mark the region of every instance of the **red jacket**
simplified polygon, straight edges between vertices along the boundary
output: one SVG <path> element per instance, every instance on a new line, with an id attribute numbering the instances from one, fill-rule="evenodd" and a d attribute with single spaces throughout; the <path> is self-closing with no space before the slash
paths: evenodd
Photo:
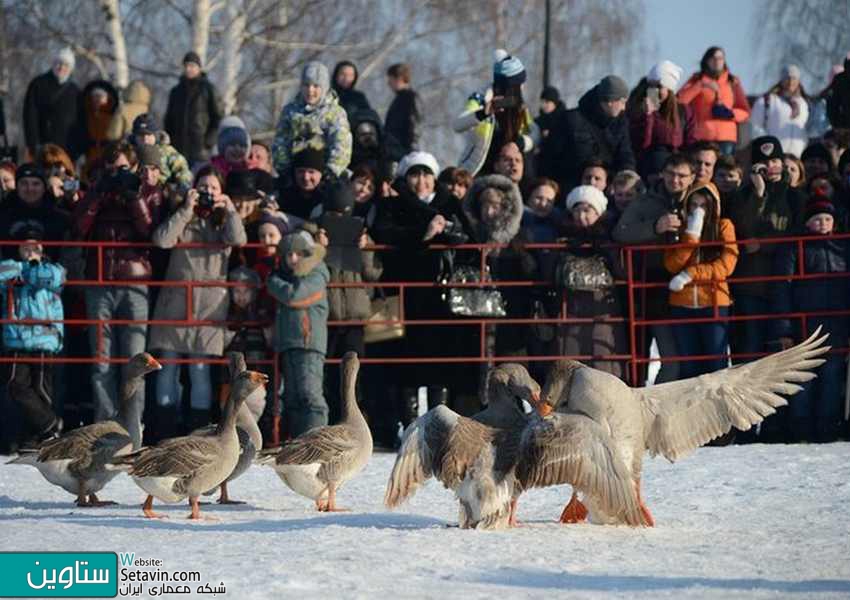
<path id="1" fill-rule="evenodd" d="M 678 93 L 679 101 L 689 107 L 693 113 L 696 123 L 694 136 L 696 140 L 719 142 L 737 142 L 737 124 L 749 120 L 750 107 L 738 77 L 730 77 L 727 69 L 716 80 L 705 74 L 695 74 Z M 712 113 L 716 102 L 732 111 L 732 118 L 719 118 Z M 706 84 L 714 80 L 719 87 L 717 93 Z"/>
<path id="2" fill-rule="evenodd" d="M 657 110 L 650 114 L 642 112 L 630 116 L 630 138 L 636 155 L 640 155 L 646 150 L 660 146 L 666 146 L 672 151 L 676 151 L 683 147 L 687 147 L 696 141 L 695 135 L 696 123 L 692 111 L 686 106 L 682 106 L 679 112 L 678 127 L 671 126 L 665 117 Z"/>
<path id="3" fill-rule="evenodd" d="M 80 240 L 95 241 L 150 242 L 152 233 L 159 224 L 163 210 L 163 195 L 160 187 L 142 185 L 136 198 L 127 199 L 114 192 L 104 193 L 92 191 L 76 205 L 72 217 L 75 234 Z M 103 248 L 103 280 L 125 280 L 150 279 L 152 275 L 149 248 L 110 248 Z M 88 248 L 86 275 L 88 279 L 97 279 L 98 269 L 98 253 L 96 248 Z"/>

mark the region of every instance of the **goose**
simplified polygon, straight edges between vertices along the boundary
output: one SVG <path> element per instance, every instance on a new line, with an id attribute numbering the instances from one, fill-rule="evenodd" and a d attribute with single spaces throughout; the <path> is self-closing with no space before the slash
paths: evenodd
<path id="1" fill-rule="evenodd" d="M 516 499 L 526 489 L 568 483 L 600 498 L 605 508 L 630 523 L 640 524 L 641 517 L 632 489 L 628 471 L 616 455 L 611 438 L 603 428 L 581 415 L 552 414 L 544 418 L 535 411 L 507 427 L 495 427 L 475 419 L 462 417 L 445 406 L 437 406 L 412 423 L 406 431 L 387 485 L 384 502 L 391 510 L 412 496 L 432 476 L 454 492 L 459 504 L 459 526 L 465 529 L 499 529 L 515 525 Z M 536 384 L 530 385 L 514 376 L 501 365 L 489 375 L 490 407 L 507 415 L 518 397 L 530 402 L 540 410 Z"/>
<path id="2" fill-rule="evenodd" d="M 155 447 L 142 448 L 138 451 L 118 458 L 112 462 L 114 468 L 125 470 L 133 477 L 135 483 L 148 494 L 142 508 L 146 518 L 158 518 L 162 516 L 153 512 L 153 497 L 165 502 L 174 503 L 188 497 L 191 508 L 190 519 L 200 519 L 199 495 L 218 486 L 233 472 L 239 458 L 239 441 L 236 429 L 237 414 L 245 399 L 259 388 L 264 388 L 269 378 L 264 374 L 252 371 L 243 371 L 233 381 L 224 414 L 213 435 L 192 435 L 163 440 Z"/>
<path id="3" fill-rule="evenodd" d="M 730 431 L 733 426 L 741 430 L 747 430 L 775 412 L 777 407 L 787 405 L 787 400 L 778 394 L 792 395 L 802 389 L 798 384 L 815 378 L 813 370 L 825 361 L 820 357 L 831 349 L 823 344 L 828 335 L 821 336 L 819 327 L 812 336 L 796 346 L 752 362 L 687 379 L 634 389 L 616 377 L 574 361 L 560 361 L 549 371 L 538 407 L 544 416 L 557 409 L 558 413 L 583 415 L 609 432 L 615 441 L 617 454 L 629 470 L 640 509 L 647 526 L 656 524 L 641 495 L 641 475 L 643 456 L 647 450 L 652 458 L 660 454 L 673 463 L 697 448 Z M 575 490 L 559 518 L 562 523 L 584 522 L 589 515 L 592 522 L 603 524 L 623 523 L 618 516 L 609 514 L 592 493 L 585 496 L 586 507 Z"/>
<path id="4" fill-rule="evenodd" d="M 313 500 L 319 512 L 330 512 L 346 510 L 336 507 L 336 493 L 342 485 L 360 472 L 367 464 L 372 454 L 373 440 L 367 423 L 357 403 L 356 392 L 356 382 L 359 369 L 359 361 L 356 352 L 347 352 L 342 358 L 341 383 L 343 394 L 342 421 L 336 425 L 317 427 L 302 434 L 279 449 L 263 452 L 259 463 L 271 465 L 284 484 L 297 494 Z"/>
<path id="5" fill-rule="evenodd" d="M 258 418 L 262 414 L 265 403 L 265 388 L 256 388 L 244 401 L 237 414 L 236 429 L 239 442 L 240 453 L 238 461 L 232 472 L 219 486 L 220 495 L 216 503 L 223 504 L 244 504 L 243 501 L 234 500 L 229 497 L 227 484 L 242 475 L 251 465 L 263 443 L 262 434 L 257 423 Z M 232 383 L 240 373 L 244 372 L 248 369 L 242 352 L 229 352 L 228 356 L 229 360 L 229 371 Z M 190 435 L 215 435 L 216 425 L 212 424 L 194 431 Z M 204 492 L 205 497 L 215 492 L 215 488 Z"/>
<path id="6" fill-rule="evenodd" d="M 96 423 L 72 430 L 58 438 L 46 441 L 37 448 L 24 451 L 8 463 L 31 465 L 38 469 L 46 480 L 76 496 L 76 505 L 80 507 L 98 507 L 112 505 L 116 503 L 98 499 L 97 494 L 118 473 L 108 469 L 108 463 L 114 458 L 141 447 L 141 420 L 140 407 L 133 401 L 134 395 L 146 374 L 161 369 L 161 365 L 148 353 L 144 352 L 129 358 L 124 382 L 118 404 L 118 411 L 115 419 Z"/>

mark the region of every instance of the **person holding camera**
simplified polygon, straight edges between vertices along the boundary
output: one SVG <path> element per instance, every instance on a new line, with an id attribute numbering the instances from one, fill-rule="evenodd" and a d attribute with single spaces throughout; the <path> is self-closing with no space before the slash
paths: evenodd
<path id="1" fill-rule="evenodd" d="M 159 294 L 154 311 L 154 320 L 203 321 L 224 322 L 228 314 L 229 297 L 227 287 L 210 287 L 209 282 L 224 282 L 227 278 L 229 257 L 233 248 L 248 243 L 243 224 L 231 199 L 223 193 L 224 179 L 214 167 L 208 165 L 197 172 L 193 189 L 188 191 L 183 202 L 153 231 L 152 242 L 160 248 L 172 249 L 165 280 L 175 282 L 201 282 L 205 285 L 191 287 L 191 302 L 187 302 L 187 286 L 179 285 L 164 287 Z M 222 356 L 224 349 L 224 325 L 199 325 L 188 323 L 179 325 L 152 325 L 148 347 L 161 353 L 164 367 L 157 379 L 156 436 L 160 438 L 174 436 L 181 396 L 179 379 L 180 367 L 172 361 L 179 358 L 207 359 Z M 183 430 L 190 431 L 209 422 L 212 394 L 210 364 L 198 363 L 189 366 L 191 386 L 189 419 Z M 175 248 L 178 243 L 201 243 L 208 246 Z"/>
<path id="2" fill-rule="evenodd" d="M 123 141 L 109 145 L 105 152 L 105 170 L 93 187 L 77 205 L 72 215 L 74 233 L 77 239 L 90 241 L 146 243 L 151 241 L 151 234 L 160 223 L 163 200 L 158 178 L 159 157 L 146 148 L 139 161 L 132 146 Z M 85 289 L 86 318 L 101 321 L 101 336 L 95 326 L 89 327 L 91 350 L 97 357 L 106 360 L 119 357 L 128 358 L 145 350 L 147 327 L 144 323 L 116 326 L 104 322 L 114 319 L 144 321 L 148 320 L 149 302 L 147 281 L 152 278 L 150 250 L 146 248 L 104 246 L 100 252 L 95 248 L 86 248 L 86 279 L 98 283 Z M 117 363 L 99 362 L 92 366 L 91 376 L 95 422 L 112 419 L 117 411 L 117 401 L 125 372 L 120 377 Z M 144 402 L 144 385 L 140 385 L 133 399 L 141 415 Z M 107 282 L 140 280 L 138 285 L 114 286 Z M 138 161 L 141 177 L 130 169 Z"/>
<path id="3" fill-rule="evenodd" d="M 15 176 L 15 188 L 4 198 L 3 209 L 0 213 L 0 240 L 12 239 L 11 234 L 12 228 L 22 223 L 29 222 L 37 223 L 44 228 L 44 239 L 48 241 L 57 241 L 65 239 L 69 228 L 69 219 L 67 213 L 56 208 L 56 199 L 48 189 L 46 173 L 37 165 L 32 163 L 24 163 L 18 167 Z M 17 248 L 13 245 L 2 246 L 2 257 L 7 258 L 17 258 Z"/>

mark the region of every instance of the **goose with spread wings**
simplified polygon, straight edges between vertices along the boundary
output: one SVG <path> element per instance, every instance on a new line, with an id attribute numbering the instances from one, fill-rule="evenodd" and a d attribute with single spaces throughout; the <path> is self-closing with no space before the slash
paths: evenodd
<path id="1" fill-rule="evenodd" d="M 385 504 L 390 508 L 396 507 L 413 495 L 419 487 L 433 476 L 454 493 L 459 503 L 459 523 L 461 528 L 494 529 L 509 527 L 515 524 L 516 499 L 526 489 L 568 483 L 600 499 L 607 510 L 629 523 L 641 524 L 641 517 L 627 468 L 616 455 L 611 437 L 599 426 L 584 416 L 554 414 L 544 419 L 535 412 L 506 426 L 494 426 L 473 418 L 462 417 L 445 406 L 438 406 L 415 421 L 406 431 L 386 489 Z M 539 387 L 518 384 L 517 380 L 496 367 L 489 377 L 489 407 L 515 405 L 518 397 L 535 405 L 539 403 Z"/>
<path id="2" fill-rule="evenodd" d="M 640 494 L 642 461 L 646 450 L 652 456 L 661 455 L 673 462 L 734 428 L 748 430 L 789 402 L 781 395 L 790 396 L 801 390 L 800 384 L 815 378 L 813 370 L 825 361 L 821 357 L 831 349 L 824 345 L 827 335 L 821 336 L 819 330 L 799 345 L 754 361 L 693 378 L 633 389 L 616 377 L 574 361 L 561 361 L 549 372 L 539 407 L 543 416 L 554 410 L 559 414 L 584 416 L 603 429 L 613 438 L 618 458 L 628 469 L 644 520 L 650 526 L 655 521 Z M 621 516 L 609 512 L 600 498 L 586 492 L 582 503 L 575 489 L 559 520 L 564 523 L 583 522 L 589 515 L 593 522 L 603 524 L 623 523 Z"/>

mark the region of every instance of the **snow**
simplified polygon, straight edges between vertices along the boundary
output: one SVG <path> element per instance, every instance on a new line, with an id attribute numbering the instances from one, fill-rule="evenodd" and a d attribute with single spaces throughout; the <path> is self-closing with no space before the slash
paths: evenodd
<path id="1" fill-rule="evenodd" d="M 231 486 L 231 496 L 248 501 L 247 506 L 204 506 L 202 512 L 219 520 L 196 523 L 186 521 L 187 505 L 154 505 L 170 519 L 152 522 L 141 518 L 142 492 L 122 474 L 100 494 L 122 505 L 98 509 L 77 509 L 68 494 L 46 483 L 33 467 L 0 465 L 0 551 L 77 550 L 135 552 L 138 558 L 161 558 L 167 571 L 195 570 L 211 585 L 226 584 L 227 597 L 243 599 L 280 598 L 553 598 L 805 598 L 850 598 L 850 443 L 816 446 L 757 445 L 702 449 L 674 466 L 662 460 L 646 460 L 643 492 L 658 524 L 652 529 L 559 524 L 555 522 L 570 493 L 567 487 L 533 490 L 519 500 L 520 529 L 500 532 L 464 531 L 446 526 L 456 522 L 458 508 L 450 493 L 432 480 L 404 507 L 392 513 L 382 506 L 384 487 L 395 455 L 376 454 L 363 474 L 343 488 L 337 500 L 352 513 L 316 514 L 310 502 L 289 492 L 269 467 L 254 467 Z"/>

